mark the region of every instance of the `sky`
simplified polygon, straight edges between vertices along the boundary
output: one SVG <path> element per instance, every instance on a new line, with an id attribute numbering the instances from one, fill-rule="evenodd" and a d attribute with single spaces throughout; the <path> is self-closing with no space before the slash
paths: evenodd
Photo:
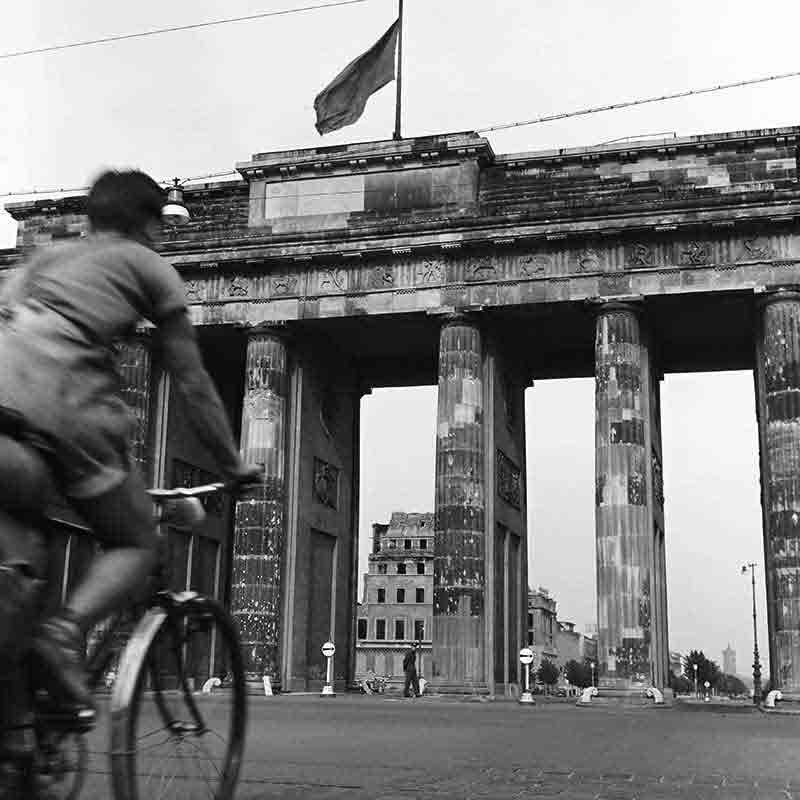
<path id="1" fill-rule="evenodd" d="M 10 59 L 0 59 L 0 193 L 43 188 L 84 186 L 105 166 L 139 166 L 159 179 L 182 178 L 228 170 L 257 152 L 388 138 L 394 122 L 394 83 L 374 95 L 357 124 L 321 138 L 314 129 L 313 97 L 354 57 L 375 42 L 396 16 L 396 0 L 368 0 L 360 4 Z M 800 4 L 778 0 L 717 0 L 632 3 L 628 0 L 493 0 L 405 0 L 403 134 L 412 135 L 467 130 L 586 107 L 798 70 L 796 49 Z M 667 377 L 663 386 L 670 620 L 674 647 L 702 646 L 717 660 L 730 637 L 742 664 L 749 660 L 747 593 L 737 572 L 738 558 L 761 561 L 752 387 L 749 374 Z M 541 382 L 528 392 L 531 486 L 532 580 L 552 589 L 564 614 L 580 625 L 593 619 L 592 386 L 589 382 Z M 684 135 L 796 124 L 800 78 L 488 134 L 496 153 L 596 144 L 623 137 L 662 133 Z M 135 3 L 29 0 L 4 10 L 0 53 L 311 4 L 311 0 L 139 0 Z M 428 438 L 405 461 L 407 473 L 390 472 L 391 463 L 363 477 L 362 496 L 375 504 L 362 509 L 362 530 L 394 508 L 431 510 L 433 487 L 419 477 L 433 446 L 430 389 L 413 397 L 420 408 L 411 428 Z M 586 405 L 586 432 L 577 442 L 552 441 L 547 415 L 562 413 L 567 404 Z M 589 500 L 557 508 L 552 499 L 573 488 Z M 13 225 L 0 212 L 0 247 L 13 243 Z M 382 394 L 365 399 L 364 415 L 381 417 Z M 562 544 L 573 535 L 587 542 L 579 551 Z"/>

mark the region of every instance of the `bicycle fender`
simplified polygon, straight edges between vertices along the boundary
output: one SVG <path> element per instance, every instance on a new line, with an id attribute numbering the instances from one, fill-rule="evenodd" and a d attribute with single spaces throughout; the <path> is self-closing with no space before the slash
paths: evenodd
<path id="1" fill-rule="evenodd" d="M 111 712 L 112 720 L 127 709 L 131 701 L 136 685 L 136 680 L 140 664 L 144 656 L 168 615 L 168 611 L 160 606 L 149 609 L 137 625 L 126 646 L 120 659 L 119 668 L 112 692 L 111 705 Z"/>

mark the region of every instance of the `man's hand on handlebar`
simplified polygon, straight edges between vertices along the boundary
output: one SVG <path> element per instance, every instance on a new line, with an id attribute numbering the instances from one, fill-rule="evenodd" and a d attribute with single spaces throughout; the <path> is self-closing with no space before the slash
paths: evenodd
<path id="1" fill-rule="evenodd" d="M 247 464 L 242 461 L 234 474 L 230 476 L 230 482 L 235 489 L 242 490 L 259 486 L 263 482 L 264 470 L 263 465 L 253 464 Z"/>

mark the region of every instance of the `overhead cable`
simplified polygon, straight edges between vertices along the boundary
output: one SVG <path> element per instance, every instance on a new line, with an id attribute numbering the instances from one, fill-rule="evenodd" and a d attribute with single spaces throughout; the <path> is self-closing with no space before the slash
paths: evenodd
<path id="1" fill-rule="evenodd" d="M 485 127 L 476 129 L 476 133 L 484 133 L 537 124 L 552 121 L 624 108 L 724 90 L 796 77 L 800 77 L 800 71 L 785 73 L 714 86 L 695 90 L 688 90 L 676 93 L 620 102 L 602 106 L 597 106 L 574 111 L 548 115 L 526 120 Z"/>
<path id="2" fill-rule="evenodd" d="M 250 21 L 269 17 L 282 16 L 298 13 L 368 2 L 368 0 L 337 0 L 336 2 L 265 12 L 237 17 L 232 17 L 198 23 L 167 27 L 133 33 L 109 36 L 96 39 L 81 41 L 26 50 L 9 52 L 0 54 L 0 59 L 9 59 L 18 57 L 57 51 L 136 38 L 158 35 L 166 33 L 198 29 L 237 22 Z"/>
<path id="3" fill-rule="evenodd" d="M 89 192 L 90 186 L 83 186 L 81 187 L 69 187 L 45 189 L 32 189 L 0 193 L 0 197 L 5 197 L 35 195 L 47 194 L 51 195 L 72 192 Z M 223 171 L 192 176 L 179 180 L 179 185 L 183 186 L 188 183 L 206 179 L 231 176 L 240 174 L 235 170 L 227 170 Z M 165 188 L 172 186 L 174 181 L 167 179 L 163 179 L 157 182 Z"/>

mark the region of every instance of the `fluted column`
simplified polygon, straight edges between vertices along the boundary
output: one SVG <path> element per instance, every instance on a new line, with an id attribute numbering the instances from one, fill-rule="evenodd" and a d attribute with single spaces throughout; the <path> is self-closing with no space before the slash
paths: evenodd
<path id="1" fill-rule="evenodd" d="M 280 674 L 279 650 L 285 531 L 285 465 L 287 410 L 287 352 L 285 342 L 276 334 L 260 332 L 252 334 L 247 343 L 245 389 L 242 414 L 241 449 L 244 462 L 264 464 L 264 484 L 236 504 L 232 575 L 231 608 L 240 630 L 247 674 L 253 679 L 268 674 L 276 683 Z"/>
<path id="2" fill-rule="evenodd" d="M 483 353 L 481 332 L 477 326 L 461 317 L 455 317 L 444 323 L 440 334 L 436 466 L 432 669 L 434 679 L 444 684 L 464 686 L 485 681 L 484 649 L 485 565 L 485 487 Z"/>
<path id="3" fill-rule="evenodd" d="M 145 333 L 131 339 L 122 344 L 119 349 L 118 360 L 121 394 L 133 413 L 136 423 L 130 443 L 132 459 L 147 478 L 150 461 L 148 450 L 150 413 L 152 364 L 150 339 Z"/>
<path id="4" fill-rule="evenodd" d="M 759 322 L 756 377 L 759 426 L 762 503 L 765 554 L 770 666 L 773 688 L 781 688 L 785 694 L 800 696 L 800 292 L 773 293 L 762 303 Z"/>
<path id="5" fill-rule="evenodd" d="M 637 312 L 631 305 L 609 304 L 600 309 L 596 322 L 596 516 L 599 684 L 610 688 L 629 689 L 651 683 L 653 529 L 651 472 L 649 355 Z"/>

